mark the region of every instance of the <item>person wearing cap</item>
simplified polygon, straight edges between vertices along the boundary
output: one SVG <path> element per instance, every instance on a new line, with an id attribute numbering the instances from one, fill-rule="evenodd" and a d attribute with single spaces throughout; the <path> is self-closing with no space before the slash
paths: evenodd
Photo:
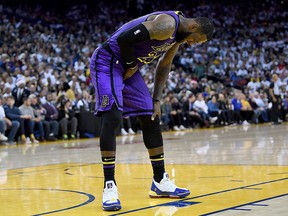
<path id="1" fill-rule="evenodd" d="M 23 99 L 26 98 L 28 98 L 30 94 L 30 90 L 26 87 L 25 88 L 26 82 L 25 77 L 20 77 L 16 82 L 16 86 L 12 91 L 12 96 L 14 97 L 15 101 L 15 105 L 16 107 L 20 107 L 23 103 Z"/>

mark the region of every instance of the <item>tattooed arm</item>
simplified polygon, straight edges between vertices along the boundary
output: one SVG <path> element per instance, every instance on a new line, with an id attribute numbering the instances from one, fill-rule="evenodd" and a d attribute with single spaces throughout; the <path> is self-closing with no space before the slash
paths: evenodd
<path id="1" fill-rule="evenodd" d="M 151 40 L 155 39 L 156 40 L 163 40 L 167 39 L 172 36 L 173 32 L 174 34 L 176 24 L 175 20 L 172 16 L 165 14 L 161 14 L 156 16 L 154 15 L 148 18 L 148 21 L 147 21 L 142 24 L 145 26 L 149 33 L 150 37 Z M 149 19 L 153 18 L 152 19 L 152 20 Z"/>

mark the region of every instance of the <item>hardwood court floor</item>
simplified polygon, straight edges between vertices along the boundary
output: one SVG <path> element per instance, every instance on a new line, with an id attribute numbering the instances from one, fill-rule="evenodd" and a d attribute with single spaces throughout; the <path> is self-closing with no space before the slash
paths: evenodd
<path id="1" fill-rule="evenodd" d="M 236 215 L 287 216 L 288 208 L 288 124 L 276 126 L 266 125 L 237 126 L 214 129 L 164 133 L 166 169 L 177 185 L 191 189 L 191 195 L 184 199 L 149 199 L 148 193 L 151 182 L 152 169 L 140 135 L 118 138 L 116 176 L 123 209 L 118 212 L 102 212 L 101 207 L 101 194 L 103 187 L 102 169 L 98 144 L 99 139 L 91 139 L 53 143 L 41 144 L 37 146 L 28 146 L 0 147 L 0 216 L 52 215 L 76 216 L 105 215 L 165 216 L 227 215 L 232 216 Z"/>

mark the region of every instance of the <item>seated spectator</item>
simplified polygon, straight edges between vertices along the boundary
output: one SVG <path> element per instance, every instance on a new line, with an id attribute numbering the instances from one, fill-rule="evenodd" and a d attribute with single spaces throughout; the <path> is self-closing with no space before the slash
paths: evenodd
<path id="1" fill-rule="evenodd" d="M 221 109 L 221 113 L 223 113 L 223 116 L 225 123 L 226 126 L 228 122 L 229 126 L 230 124 L 234 124 L 238 119 L 241 119 L 240 113 L 234 111 L 230 109 L 225 98 L 224 94 L 219 94 L 218 105 L 220 111 Z"/>
<path id="2" fill-rule="evenodd" d="M 246 95 L 245 94 L 241 94 L 240 96 L 241 100 L 241 103 L 242 105 L 240 113 L 243 118 L 248 122 L 253 120 L 254 116 L 254 112 L 253 109 L 250 104 L 246 98 Z M 257 114 L 258 116 L 258 113 Z"/>
<path id="3" fill-rule="evenodd" d="M 202 118 L 206 120 L 206 121 L 210 121 L 211 124 L 215 123 L 218 118 L 219 117 L 211 117 L 208 112 L 208 107 L 203 97 L 202 93 L 198 93 L 196 96 L 196 101 L 195 101 L 193 106 L 194 110 L 198 112 Z"/>
<path id="4" fill-rule="evenodd" d="M 250 95 L 249 102 L 254 111 L 254 120 L 256 124 L 257 122 L 258 124 L 259 120 L 260 115 L 263 121 L 264 122 L 268 122 L 268 113 L 265 107 L 265 105 L 263 101 L 259 96 L 259 93 L 257 91 L 254 93 L 250 93 Z"/>
<path id="5" fill-rule="evenodd" d="M 30 93 L 29 89 L 25 86 L 26 84 L 26 82 L 25 77 L 21 77 L 17 79 L 16 86 L 12 91 L 12 95 L 15 99 L 15 105 L 16 107 L 20 107 L 23 103 L 23 99 L 28 97 L 30 94 Z"/>
<path id="6" fill-rule="evenodd" d="M 249 125 L 248 121 L 242 117 L 241 113 L 242 107 L 241 99 L 240 97 L 240 93 L 236 93 L 234 99 L 233 97 L 231 101 L 232 107 L 232 108 L 236 114 L 237 111 L 237 116 L 241 117 L 240 118 L 238 121 L 238 123 L 240 123 L 244 125 Z"/>
<path id="7" fill-rule="evenodd" d="M 0 97 L 0 142 L 6 141 L 9 139 L 4 135 L 5 133 L 5 128 L 6 124 L 5 117 L 6 119 L 4 108 L 3 110 L 2 103 L 2 97 Z"/>
<path id="8" fill-rule="evenodd" d="M 20 124 L 20 134 L 22 143 L 29 144 L 32 142 L 35 143 L 39 142 L 35 139 L 33 132 L 33 125 L 31 119 L 32 117 L 28 115 L 22 115 L 19 109 L 15 106 L 14 105 L 15 101 L 13 96 L 11 96 L 7 98 L 6 104 L 4 107 L 5 113 L 8 119 L 12 121 L 18 121 Z M 30 138 L 30 140 L 26 138 L 26 134 L 28 134 Z"/>
<path id="9" fill-rule="evenodd" d="M 62 135 L 62 137 L 64 140 L 68 139 L 68 133 L 70 130 L 70 137 L 71 139 L 75 139 L 76 138 L 77 126 L 77 118 L 75 117 L 75 113 L 72 108 L 71 106 L 71 102 L 68 100 L 66 100 L 60 107 L 58 111 L 59 111 L 59 115 L 58 118 L 61 131 Z"/>
<path id="10" fill-rule="evenodd" d="M 38 102 L 38 105 L 37 102 L 38 101 L 32 100 L 32 102 L 36 108 L 36 110 L 38 106 L 38 111 L 40 108 L 40 112 L 45 116 L 44 120 L 44 126 L 46 134 L 46 139 L 50 141 L 55 141 L 58 137 L 59 130 L 58 115 L 58 111 L 54 104 L 52 103 L 53 97 L 52 93 L 48 93 L 46 97 L 46 103 L 42 105 L 44 109 L 45 110 L 41 111 L 42 110 Z"/>
<path id="11" fill-rule="evenodd" d="M 39 130 L 40 140 L 43 141 L 44 141 L 44 132 L 43 125 L 41 121 L 41 118 L 35 116 L 35 114 L 34 110 L 31 105 L 31 100 L 28 98 L 24 98 L 23 101 L 23 103 L 19 108 L 21 115 L 26 116 L 28 116 L 31 122 L 31 132 L 29 132 L 33 134 L 33 137 L 35 137 L 34 130 L 36 124 Z M 38 143 L 38 140 L 34 138 L 31 138 L 32 142 L 34 143 Z M 30 123 L 26 123 L 29 125 L 30 127 Z"/>
<path id="12" fill-rule="evenodd" d="M 91 98 L 88 92 L 86 91 L 85 90 L 82 94 L 82 98 L 77 102 L 76 106 L 77 110 L 83 111 L 82 110 L 88 111 L 90 110 L 90 106 Z"/>
<path id="13" fill-rule="evenodd" d="M 228 120 L 224 114 L 218 107 L 218 103 L 217 101 L 218 95 L 214 94 L 213 96 L 212 94 L 211 100 L 209 100 L 207 104 L 208 108 L 208 112 L 211 117 L 217 117 L 217 121 L 219 124 L 220 125 L 228 125 Z"/>
<path id="14" fill-rule="evenodd" d="M 171 101 L 172 103 L 172 110 L 171 115 L 173 119 L 174 123 L 176 127 L 175 126 L 174 130 L 186 130 L 186 128 L 184 126 L 184 116 L 182 106 L 179 102 L 177 98 L 175 97 L 173 97 Z"/>
<path id="15" fill-rule="evenodd" d="M 58 98 L 63 95 L 65 95 L 70 101 L 74 101 L 75 100 L 75 96 L 74 92 L 71 88 L 67 82 L 65 82 L 61 85 L 63 86 L 60 86 L 60 92 L 58 94 Z"/>
<path id="16" fill-rule="evenodd" d="M 194 124 L 199 124 L 200 127 L 208 127 L 209 125 L 208 121 L 203 120 L 198 112 L 194 111 L 193 107 L 194 101 L 195 103 L 196 98 L 194 94 L 190 94 L 188 97 L 188 99 L 184 102 L 183 107 L 183 111 L 185 119 L 186 117 L 186 122 L 185 126 L 189 128 L 192 128 L 196 125 Z"/>
<path id="17" fill-rule="evenodd" d="M 15 144 L 14 139 L 20 125 L 21 124 L 17 121 L 12 121 L 7 118 L 6 117 L 4 109 L 2 105 L 2 97 L 0 97 L 0 134 L 0 140 L 3 141 L 8 141 L 7 144 Z M 4 137 L 5 128 L 9 130 L 8 139 L 7 138 L 5 135 Z"/>
<path id="18" fill-rule="evenodd" d="M 164 101 L 161 105 L 161 122 L 162 120 L 164 127 L 165 125 L 165 129 L 169 129 L 170 121 L 171 123 L 171 118 L 170 114 L 172 110 L 172 105 L 171 105 L 169 96 L 166 96 L 164 99 Z"/>

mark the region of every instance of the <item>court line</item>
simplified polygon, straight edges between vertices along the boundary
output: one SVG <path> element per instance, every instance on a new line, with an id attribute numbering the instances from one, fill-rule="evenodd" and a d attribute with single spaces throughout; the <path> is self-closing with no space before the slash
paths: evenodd
<path id="1" fill-rule="evenodd" d="M 90 203 L 94 201 L 95 200 L 95 196 L 92 195 L 84 192 L 71 190 L 58 189 L 54 189 L 36 188 L 13 188 L 8 188 L 6 189 L 0 189 L 1 190 L 21 190 L 19 191 L 26 190 L 30 191 L 28 190 L 52 191 L 58 191 L 63 192 L 76 193 L 82 195 L 84 195 L 88 197 L 88 198 L 89 199 L 84 202 L 74 206 L 72 206 L 65 208 L 41 213 L 31 215 L 34 216 L 38 216 L 50 214 L 60 212 L 65 211 L 76 208 L 81 207 Z"/>
<path id="2" fill-rule="evenodd" d="M 253 184 L 239 187 L 235 188 L 228 189 L 220 191 L 210 193 L 197 196 L 193 197 L 183 198 L 185 199 L 179 199 L 179 201 L 191 200 L 194 199 L 201 198 L 218 194 L 225 193 L 233 191 L 242 189 L 246 189 L 246 187 L 250 187 L 262 185 L 276 182 L 288 180 L 288 178 L 282 178 L 280 179 L 279 179 L 263 182 Z M 175 202 L 176 201 L 172 201 L 170 202 L 164 203 L 151 206 L 148 206 L 136 209 L 129 210 L 127 211 L 109 215 L 110 216 L 115 216 L 132 213 L 132 212 L 136 212 L 144 210 L 149 209 L 160 206 Z M 251 202 L 251 203 L 255 203 L 256 201 L 255 202 Z"/>
<path id="3" fill-rule="evenodd" d="M 202 216 L 206 216 L 222 212 L 230 210 L 239 210 L 236 208 L 242 207 L 248 205 L 255 205 L 255 204 L 259 206 L 269 206 L 267 205 L 256 204 L 259 202 L 261 202 L 274 199 L 286 196 L 288 195 L 288 193 L 284 194 L 283 194 L 272 197 L 267 198 L 260 200 L 256 200 L 258 201 L 251 202 L 244 204 L 228 208 L 212 212 L 205 214 L 200 215 Z"/>
<path id="4" fill-rule="evenodd" d="M 11 174 L 7 174 L 7 176 L 21 175 L 26 174 L 41 172 L 55 170 L 62 169 L 66 167 L 66 164 L 61 164 L 62 163 L 58 164 L 51 164 L 40 166 L 25 167 L 23 168 L 10 169 L 8 170 L 13 172 Z M 47 166 L 63 166 L 61 167 L 52 168 L 39 170 L 25 171 L 18 171 L 16 170 L 29 169 L 40 167 L 44 167 Z M 87 166 L 97 164 L 99 163 L 90 163 L 88 164 L 67 164 L 68 168 L 72 168 L 76 167 Z M 0 175 L 0 177 L 3 176 L 5 175 Z M 64 170 L 65 172 L 65 169 Z"/>

